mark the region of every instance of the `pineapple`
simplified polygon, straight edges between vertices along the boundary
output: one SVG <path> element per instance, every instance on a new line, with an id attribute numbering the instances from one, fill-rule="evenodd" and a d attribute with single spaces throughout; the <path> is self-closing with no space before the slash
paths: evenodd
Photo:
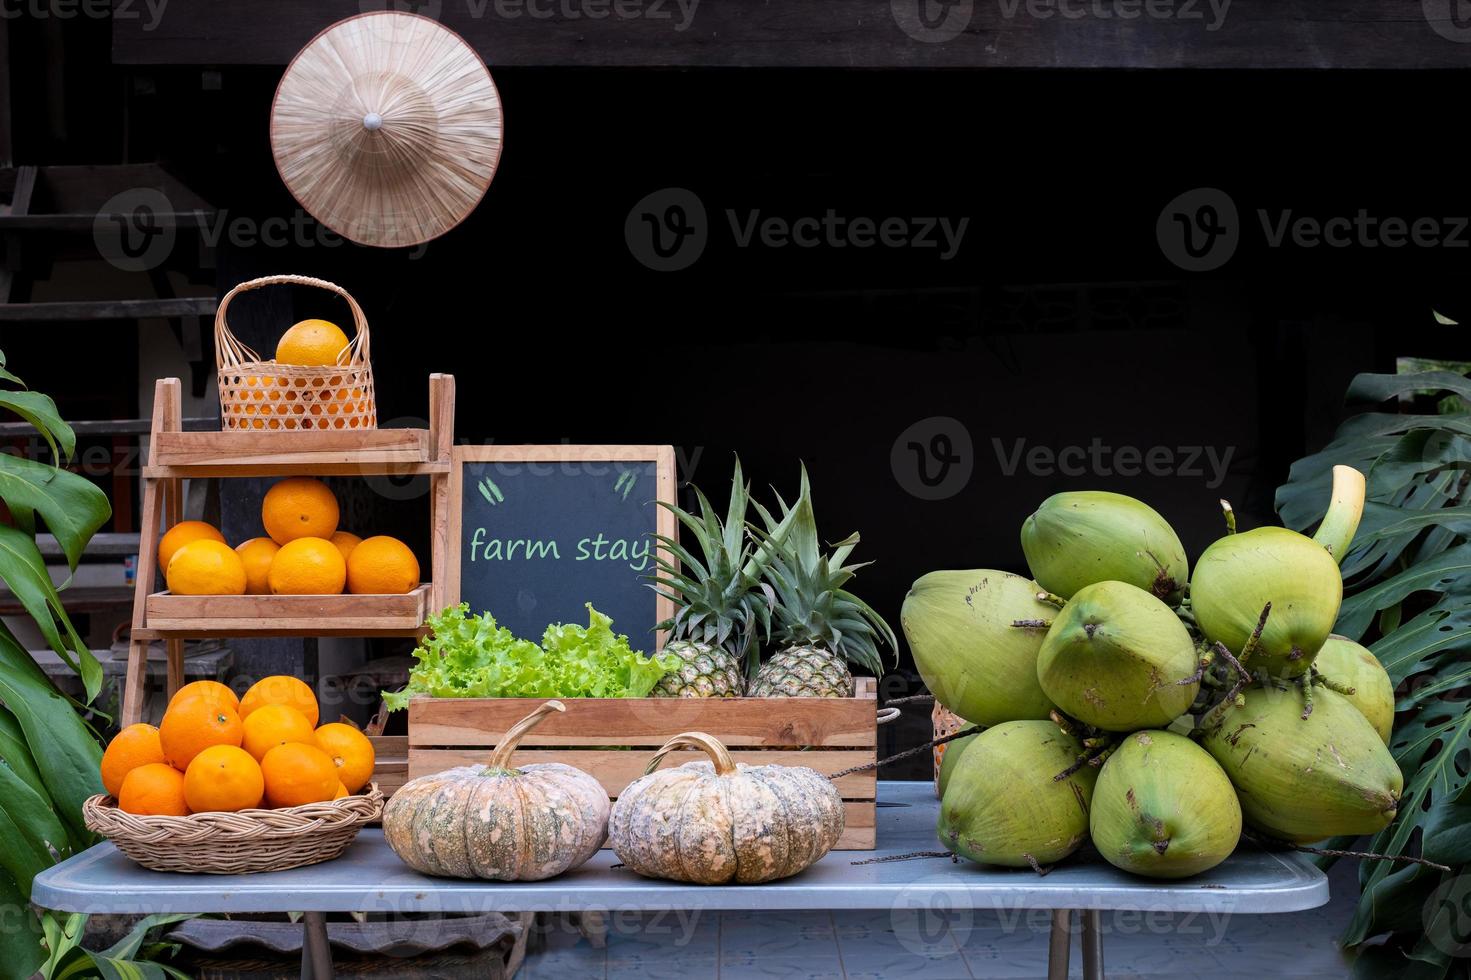
<path id="1" fill-rule="evenodd" d="M 759 653 L 758 634 L 769 636 L 775 593 L 763 579 L 764 556 L 771 553 L 771 547 L 754 548 L 746 532 L 746 513 L 750 497 L 737 458 L 727 515 L 723 523 L 704 494 L 696 488 L 699 516 L 665 503 L 695 541 L 689 550 L 670 537 L 656 536 L 661 544 L 680 564 L 658 557 L 653 589 L 676 604 L 676 615 L 659 626 L 671 632 L 662 653 L 679 657 L 681 665 L 663 677 L 653 691 L 653 696 L 706 697 L 738 697 L 746 693 L 741 659 Z"/>
<path id="2" fill-rule="evenodd" d="M 860 599 L 842 588 L 863 565 L 842 565 L 860 539 L 857 532 L 837 544 L 831 555 L 822 555 L 804 467 L 800 497 L 782 520 L 789 527 L 779 540 L 768 534 L 761 537 L 777 550 L 766 566 L 766 575 L 777 596 L 775 640 L 783 647 L 762 665 L 750 685 L 751 697 L 844 697 L 852 695 L 853 680 L 846 661 L 879 675 L 884 667 L 877 647 L 882 641 L 897 653 L 896 635 L 878 613 Z M 777 528 L 764 509 L 761 513 L 769 528 Z"/>

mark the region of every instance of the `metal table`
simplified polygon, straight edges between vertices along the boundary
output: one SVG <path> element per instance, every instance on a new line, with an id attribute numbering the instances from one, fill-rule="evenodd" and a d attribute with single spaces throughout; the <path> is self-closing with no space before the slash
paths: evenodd
<path id="1" fill-rule="evenodd" d="M 277 873 L 235 876 L 169 874 L 142 870 L 106 842 L 41 873 L 33 883 L 33 902 L 60 911 L 123 914 L 304 912 L 303 976 L 320 979 L 332 976 L 325 922 L 326 912 L 429 913 L 636 911 L 853 910 L 1052 909 L 1049 975 L 1067 977 L 1073 910 L 1081 910 L 1084 977 L 1104 976 L 1099 912 L 1105 910 L 1254 914 L 1299 912 L 1328 902 L 1328 879 L 1300 853 L 1265 852 L 1245 843 L 1229 860 L 1208 873 L 1180 882 L 1157 882 L 1124 875 L 1094 855 L 1076 856 L 1042 877 L 1029 870 L 993 869 L 935 858 L 861 864 L 853 862 L 938 849 L 934 831 L 938 806 L 930 782 L 879 782 L 878 850 L 832 852 L 803 874 L 778 882 L 753 886 L 692 886 L 641 878 L 614 865 L 618 859 L 606 849 L 574 872 L 543 882 L 498 883 L 432 878 L 407 869 L 387 847 L 379 829 L 366 829 L 342 859 Z"/>

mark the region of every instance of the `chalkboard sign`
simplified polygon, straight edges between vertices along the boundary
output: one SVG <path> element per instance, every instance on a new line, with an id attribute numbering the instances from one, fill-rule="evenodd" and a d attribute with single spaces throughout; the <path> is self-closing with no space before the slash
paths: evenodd
<path id="1" fill-rule="evenodd" d="M 587 624 L 586 602 L 613 619 L 615 631 L 626 634 L 635 649 L 650 650 L 663 644 L 653 627 L 672 614 L 672 604 L 648 587 L 658 549 L 652 533 L 676 536 L 674 515 L 654 501 L 674 502 L 675 480 L 672 446 L 457 446 L 451 471 L 447 602 L 468 602 L 472 612 L 488 612 L 517 636 L 538 642 L 550 622 Z"/>

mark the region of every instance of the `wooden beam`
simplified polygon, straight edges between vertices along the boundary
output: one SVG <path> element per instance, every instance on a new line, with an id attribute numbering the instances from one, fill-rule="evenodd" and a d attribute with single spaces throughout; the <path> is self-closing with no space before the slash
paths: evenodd
<path id="1" fill-rule="evenodd" d="M 213 316 L 218 300 L 212 297 L 183 297 L 171 299 L 146 299 L 0 304 L 0 322 L 82 321 L 91 320 L 122 320 L 187 316 Z"/>
<path id="2" fill-rule="evenodd" d="M 1471 28 L 1452 19 L 1450 3 L 1444 16 L 1426 12 L 1437 5 L 1397 0 L 781 0 L 430 0 L 416 5 L 463 35 L 493 68 L 523 67 L 1130 68 L 1405 69 L 1466 67 Z M 156 23 L 143 15 L 113 19 L 113 57 L 120 64 L 284 64 L 321 29 L 366 7 L 357 0 L 273 0 L 228 4 L 197 1 L 172 5 Z"/>

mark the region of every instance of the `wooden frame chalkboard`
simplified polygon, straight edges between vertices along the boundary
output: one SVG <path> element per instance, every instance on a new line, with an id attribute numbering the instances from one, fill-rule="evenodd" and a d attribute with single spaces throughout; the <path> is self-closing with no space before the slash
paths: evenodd
<path id="1" fill-rule="evenodd" d="M 586 623 L 585 600 L 614 617 L 614 630 L 628 635 L 635 648 L 663 648 L 664 630 L 648 636 L 652 626 L 673 616 L 673 602 L 647 588 L 644 576 L 654 574 L 653 554 L 675 561 L 667 549 L 653 545 L 648 531 L 678 539 L 675 516 L 655 502 L 675 503 L 675 460 L 673 446 L 621 445 L 493 445 L 454 447 L 449 484 L 448 529 L 443 600 L 446 605 L 469 601 L 473 612 L 488 611 L 519 636 L 537 641 L 548 622 Z M 647 521 L 639 533 L 650 548 L 644 568 L 628 564 L 629 592 L 617 586 L 624 610 L 633 599 L 633 587 L 647 594 L 650 619 L 638 621 L 599 604 L 596 596 L 582 594 L 572 571 L 609 569 L 609 563 L 581 565 L 576 553 L 587 541 L 589 509 L 616 498 L 621 520 L 642 520 L 647 507 Z M 592 481 L 601 493 L 591 505 L 582 489 L 566 498 L 579 504 L 577 512 L 567 516 L 569 539 L 510 539 L 506 548 L 477 521 L 484 519 L 531 520 L 535 506 L 552 507 L 551 496 L 578 481 Z M 467 557 L 476 565 L 494 546 L 495 560 L 505 562 L 479 581 L 481 595 L 462 575 Z M 515 492 L 543 478 L 536 497 Z M 549 580 L 549 556 L 557 559 L 561 577 Z M 488 592 L 499 593 L 501 609 L 492 608 L 485 597 Z M 539 590 L 528 598 L 519 585 L 524 581 Z M 596 581 L 606 596 L 611 578 Z M 518 601 L 509 601 L 510 589 L 518 588 Z M 629 507 L 640 512 L 635 519 L 627 514 Z M 516 505 L 524 503 L 526 510 L 517 516 Z M 642 485 L 644 476 L 652 477 L 652 486 Z M 474 517 L 467 523 L 467 506 Z"/>

